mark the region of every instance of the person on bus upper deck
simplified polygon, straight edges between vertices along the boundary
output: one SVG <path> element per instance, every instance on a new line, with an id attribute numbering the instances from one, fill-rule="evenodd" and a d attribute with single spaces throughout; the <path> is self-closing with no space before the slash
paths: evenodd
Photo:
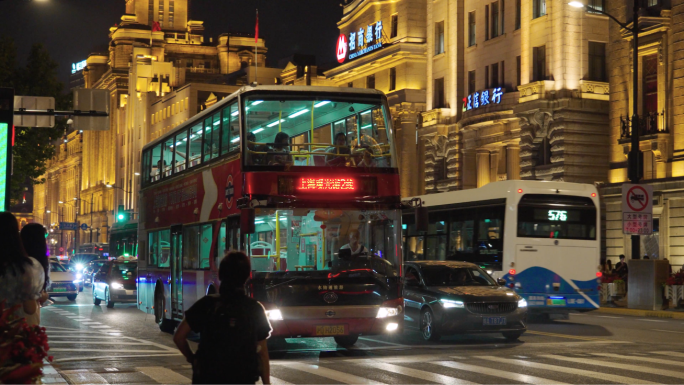
<path id="1" fill-rule="evenodd" d="M 350 155 L 350 149 L 347 145 L 346 140 L 346 133 L 340 132 L 335 135 L 333 146 L 327 149 L 325 153 L 340 155 Z M 330 166 L 344 166 L 348 163 L 349 158 L 345 156 L 340 156 L 326 155 L 326 164 Z"/>
<path id="2" fill-rule="evenodd" d="M 341 247 L 341 249 L 350 249 L 352 257 L 361 255 L 368 252 L 367 248 L 361 244 L 360 244 L 359 240 L 360 238 L 360 234 L 358 230 L 352 230 L 349 234 L 349 243 Z"/>
<path id="3" fill-rule="evenodd" d="M 265 146 L 256 144 L 256 135 L 250 132 L 247 136 L 247 145 L 248 151 L 246 155 L 248 160 L 247 163 L 249 165 L 258 165 L 260 166 L 265 164 L 265 154 L 256 154 L 251 152 L 268 152 L 268 148 Z"/>
<path id="4" fill-rule="evenodd" d="M 268 165 L 292 165 L 293 163 L 292 157 L 289 153 L 289 135 L 284 132 L 279 132 L 275 137 L 273 146 L 270 152 Z"/>
<path id="5" fill-rule="evenodd" d="M 365 149 L 362 159 L 357 165 L 357 167 L 374 167 L 375 165 L 375 161 L 373 160 L 371 151 L 369 149 Z"/>

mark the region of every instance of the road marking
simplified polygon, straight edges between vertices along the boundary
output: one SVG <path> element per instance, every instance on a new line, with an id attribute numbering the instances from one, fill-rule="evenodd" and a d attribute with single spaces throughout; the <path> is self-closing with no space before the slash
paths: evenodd
<path id="1" fill-rule="evenodd" d="M 316 375 L 344 383 L 351 384 L 382 384 L 384 383 L 371 380 L 367 378 L 361 377 L 316 365 L 313 365 L 295 362 L 273 362 L 270 364 L 282 365 L 290 369 L 293 369 Z"/>
<path id="2" fill-rule="evenodd" d="M 463 370 L 482 374 L 525 383 L 536 384 L 540 383 L 549 384 L 566 384 L 568 383 L 555 381 L 550 379 L 516 373 L 508 371 L 457 362 L 451 361 L 439 361 L 430 363 L 433 364 L 460 370 Z"/>
<path id="3" fill-rule="evenodd" d="M 597 316 L 595 317 L 605 318 L 620 319 L 624 317 L 610 316 Z"/>
<path id="4" fill-rule="evenodd" d="M 103 377 L 96 373 L 93 373 L 86 369 L 80 369 L 78 370 L 68 370 L 62 371 L 62 374 L 66 375 L 70 381 L 68 381 L 72 384 L 109 384 Z"/>
<path id="5" fill-rule="evenodd" d="M 136 369 L 140 372 L 144 374 L 152 379 L 158 383 L 163 384 L 188 384 L 192 383 L 191 379 L 184 376 L 169 369 L 163 367 L 157 366 L 151 367 L 137 367 Z"/>
<path id="6" fill-rule="evenodd" d="M 270 375 L 270 380 L 272 385 L 294 385 L 291 383 L 278 378 L 271 376 Z M 256 382 L 256 384 L 261 385 L 264 383 L 262 382 L 261 378 Z"/>
<path id="7" fill-rule="evenodd" d="M 365 366 L 369 366 L 373 368 L 424 380 L 430 383 L 451 384 L 476 384 L 473 382 L 450 376 L 430 372 L 397 365 L 370 360 L 357 360 L 357 362 L 362 362 Z"/>
<path id="8" fill-rule="evenodd" d="M 537 335 L 550 336 L 564 338 L 581 340 L 588 341 L 603 341 L 614 342 L 612 341 L 600 338 L 588 337 L 580 336 L 576 336 L 564 334 L 552 333 L 536 331 L 529 331 L 529 330 L 525 333 L 530 334 Z"/>
<path id="9" fill-rule="evenodd" d="M 102 352 L 104 349 L 84 349 L 62 348 L 51 348 L 49 352 Z M 147 353 L 145 352 L 154 353 L 165 353 L 168 351 L 160 350 L 135 350 L 113 349 L 107 349 L 106 352 L 135 353 Z M 108 357 L 111 358 L 111 356 Z"/>
<path id="10" fill-rule="evenodd" d="M 175 353 L 149 354 L 139 355 L 141 354 L 133 355 L 120 355 L 114 356 L 110 355 L 106 356 L 92 356 L 80 357 L 56 358 L 52 361 L 56 362 L 69 362 L 76 361 L 99 360 L 105 360 L 114 358 L 118 359 L 125 358 L 150 357 L 166 357 L 183 355 L 179 352 Z"/>
<path id="11" fill-rule="evenodd" d="M 655 352 L 649 352 L 655 354 L 672 356 L 679 357 L 684 357 L 684 353 L 678 352 L 662 351 L 659 351 Z"/>
<path id="12" fill-rule="evenodd" d="M 632 360 L 644 362 L 649 362 L 667 365 L 673 365 L 679 367 L 683 366 L 681 361 L 674 361 L 655 358 L 646 357 L 638 356 L 639 357 L 631 356 L 614 354 L 606 353 L 592 353 L 592 355 L 606 357 L 622 359 Z"/>
<path id="13" fill-rule="evenodd" d="M 655 322 L 667 322 L 669 321 L 662 320 L 646 319 L 635 319 L 640 321 Z"/>
<path id="14" fill-rule="evenodd" d="M 50 341 L 49 343 L 50 345 L 57 344 L 73 344 L 86 345 L 90 344 L 90 345 L 94 344 L 101 345 L 147 345 L 147 342 L 117 342 L 95 341 Z"/>
<path id="15" fill-rule="evenodd" d="M 584 316 L 588 314 L 578 313 L 569 313 L 570 315 L 577 316 Z"/>
<path id="16" fill-rule="evenodd" d="M 369 338 L 364 337 L 360 337 L 359 339 L 367 341 L 371 341 L 373 342 L 380 343 L 397 346 L 401 346 L 404 347 L 408 345 L 405 345 L 391 342 L 381 341 Z"/>
<path id="17" fill-rule="evenodd" d="M 529 361 L 503 358 L 490 356 L 479 356 L 476 358 L 498 362 L 527 367 L 548 370 L 562 373 L 585 376 L 611 382 L 627 384 L 656 384 L 656 383 L 640 379 L 637 379 L 623 376 L 591 371 L 587 370 L 547 364 Z"/>
<path id="18" fill-rule="evenodd" d="M 110 326 L 106 325 L 92 325 L 94 326 L 88 325 L 90 328 L 99 329 L 111 328 Z"/>
<path id="19" fill-rule="evenodd" d="M 684 334 L 684 332 L 678 331 L 665 330 L 659 329 L 651 329 L 655 331 L 666 332 L 673 333 Z"/>
<path id="20" fill-rule="evenodd" d="M 594 359 L 587 359 L 566 357 L 557 355 L 543 355 L 540 357 L 545 357 L 565 361 L 597 366 L 606 367 L 614 369 L 621 369 L 638 372 L 665 376 L 684 379 L 684 372 L 680 372 L 674 371 L 631 364 L 625 364 L 602 361 L 598 361 Z"/>

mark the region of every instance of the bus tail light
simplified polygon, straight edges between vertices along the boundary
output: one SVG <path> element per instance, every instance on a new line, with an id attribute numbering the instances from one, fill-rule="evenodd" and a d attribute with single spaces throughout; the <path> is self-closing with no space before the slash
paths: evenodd
<path id="1" fill-rule="evenodd" d="M 514 283 L 510 283 L 509 286 L 511 288 L 515 288 L 515 284 Z"/>
<path id="2" fill-rule="evenodd" d="M 592 193 L 591 196 L 592 197 L 596 197 L 597 194 L 596 193 Z"/>
<path id="3" fill-rule="evenodd" d="M 403 297 L 395 300 L 385 301 L 378 310 L 376 318 L 384 318 L 398 316 L 402 314 L 403 310 Z"/>
<path id="4" fill-rule="evenodd" d="M 598 271 L 597 273 L 596 271 L 596 276 L 597 278 L 601 278 L 602 276 L 602 272 Z"/>
<path id="5" fill-rule="evenodd" d="M 523 193 L 523 190 L 522 189 L 518 189 L 517 192 L 519 193 Z"/>
<path id="6" fill-rule="evenodd" d="M 516 274 L 516 270 L 514 269 L 509 269 L 508 273 L 511 275 L 515 275 Z"/>

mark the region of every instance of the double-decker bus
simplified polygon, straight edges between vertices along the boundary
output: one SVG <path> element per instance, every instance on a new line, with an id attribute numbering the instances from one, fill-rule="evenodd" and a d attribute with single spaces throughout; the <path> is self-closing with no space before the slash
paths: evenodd
<path id="1" fill-rule="evenodd" d="M 491 183 L 479 188 L 420 196 L 428 210 L 429 227 L 427 232 L 417 232 L 414 223 L 414 214 L 407 211 L 404 216 L 403 235 L 405 260 L 460 260 L 476 263 L 496 278 L 504 278 L 510 287 L 527 300 L 530 311 L 557 318 L 566 318 L 570 311 L 587 311 L 599 308 L 600 265 L 600 206 L 596 188 L 592 185 L 574 183 L 518 180 Z"/>
<path id="2" fill-rule="evenodd" d="M 170 331 L 192 304 L 204 295 L 218 291 L 218 265 L 227 250 L 244 250 L 250 256 L 253 270 L 247 293 L 265 306 L 276 337 L 333 336 L 340 345 L 354 345 L 359 335 L 401 332 L 403 326 L 401 227 L 401 205 L 394 135 L 385 95 L 378 91 L 343 88 L 276 86 L 244 87 L 144 147 L 141 175 L 143 179 L 140 195 L 138 299 L 140 309 L 154 315 L 162 330 Z"/>

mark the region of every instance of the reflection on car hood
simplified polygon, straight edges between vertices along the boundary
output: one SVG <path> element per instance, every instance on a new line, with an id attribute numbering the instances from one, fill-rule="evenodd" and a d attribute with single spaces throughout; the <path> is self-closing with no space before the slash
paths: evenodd
<path id="1" fill-rule="evenodd" d="M 51 273 L 50 271 L 50 280 L 53 282 L 64 282 L 66 281 L 71 282 L 76 279 L 76 273 L 72 272 L 56 272 L 52 271 Z"/>
<path id="2" fill-rule="evenodd" d="M 513 302 L 518 300 L 518 296 L 510 290 L 501 286 L 460 286 L 456 287 L 440 286 L 434 286 L 426 288 L 440 298 L 446 298 L 460 300 L 494 301 L 501 301 L 505 302 L 509 301 Z"/>

